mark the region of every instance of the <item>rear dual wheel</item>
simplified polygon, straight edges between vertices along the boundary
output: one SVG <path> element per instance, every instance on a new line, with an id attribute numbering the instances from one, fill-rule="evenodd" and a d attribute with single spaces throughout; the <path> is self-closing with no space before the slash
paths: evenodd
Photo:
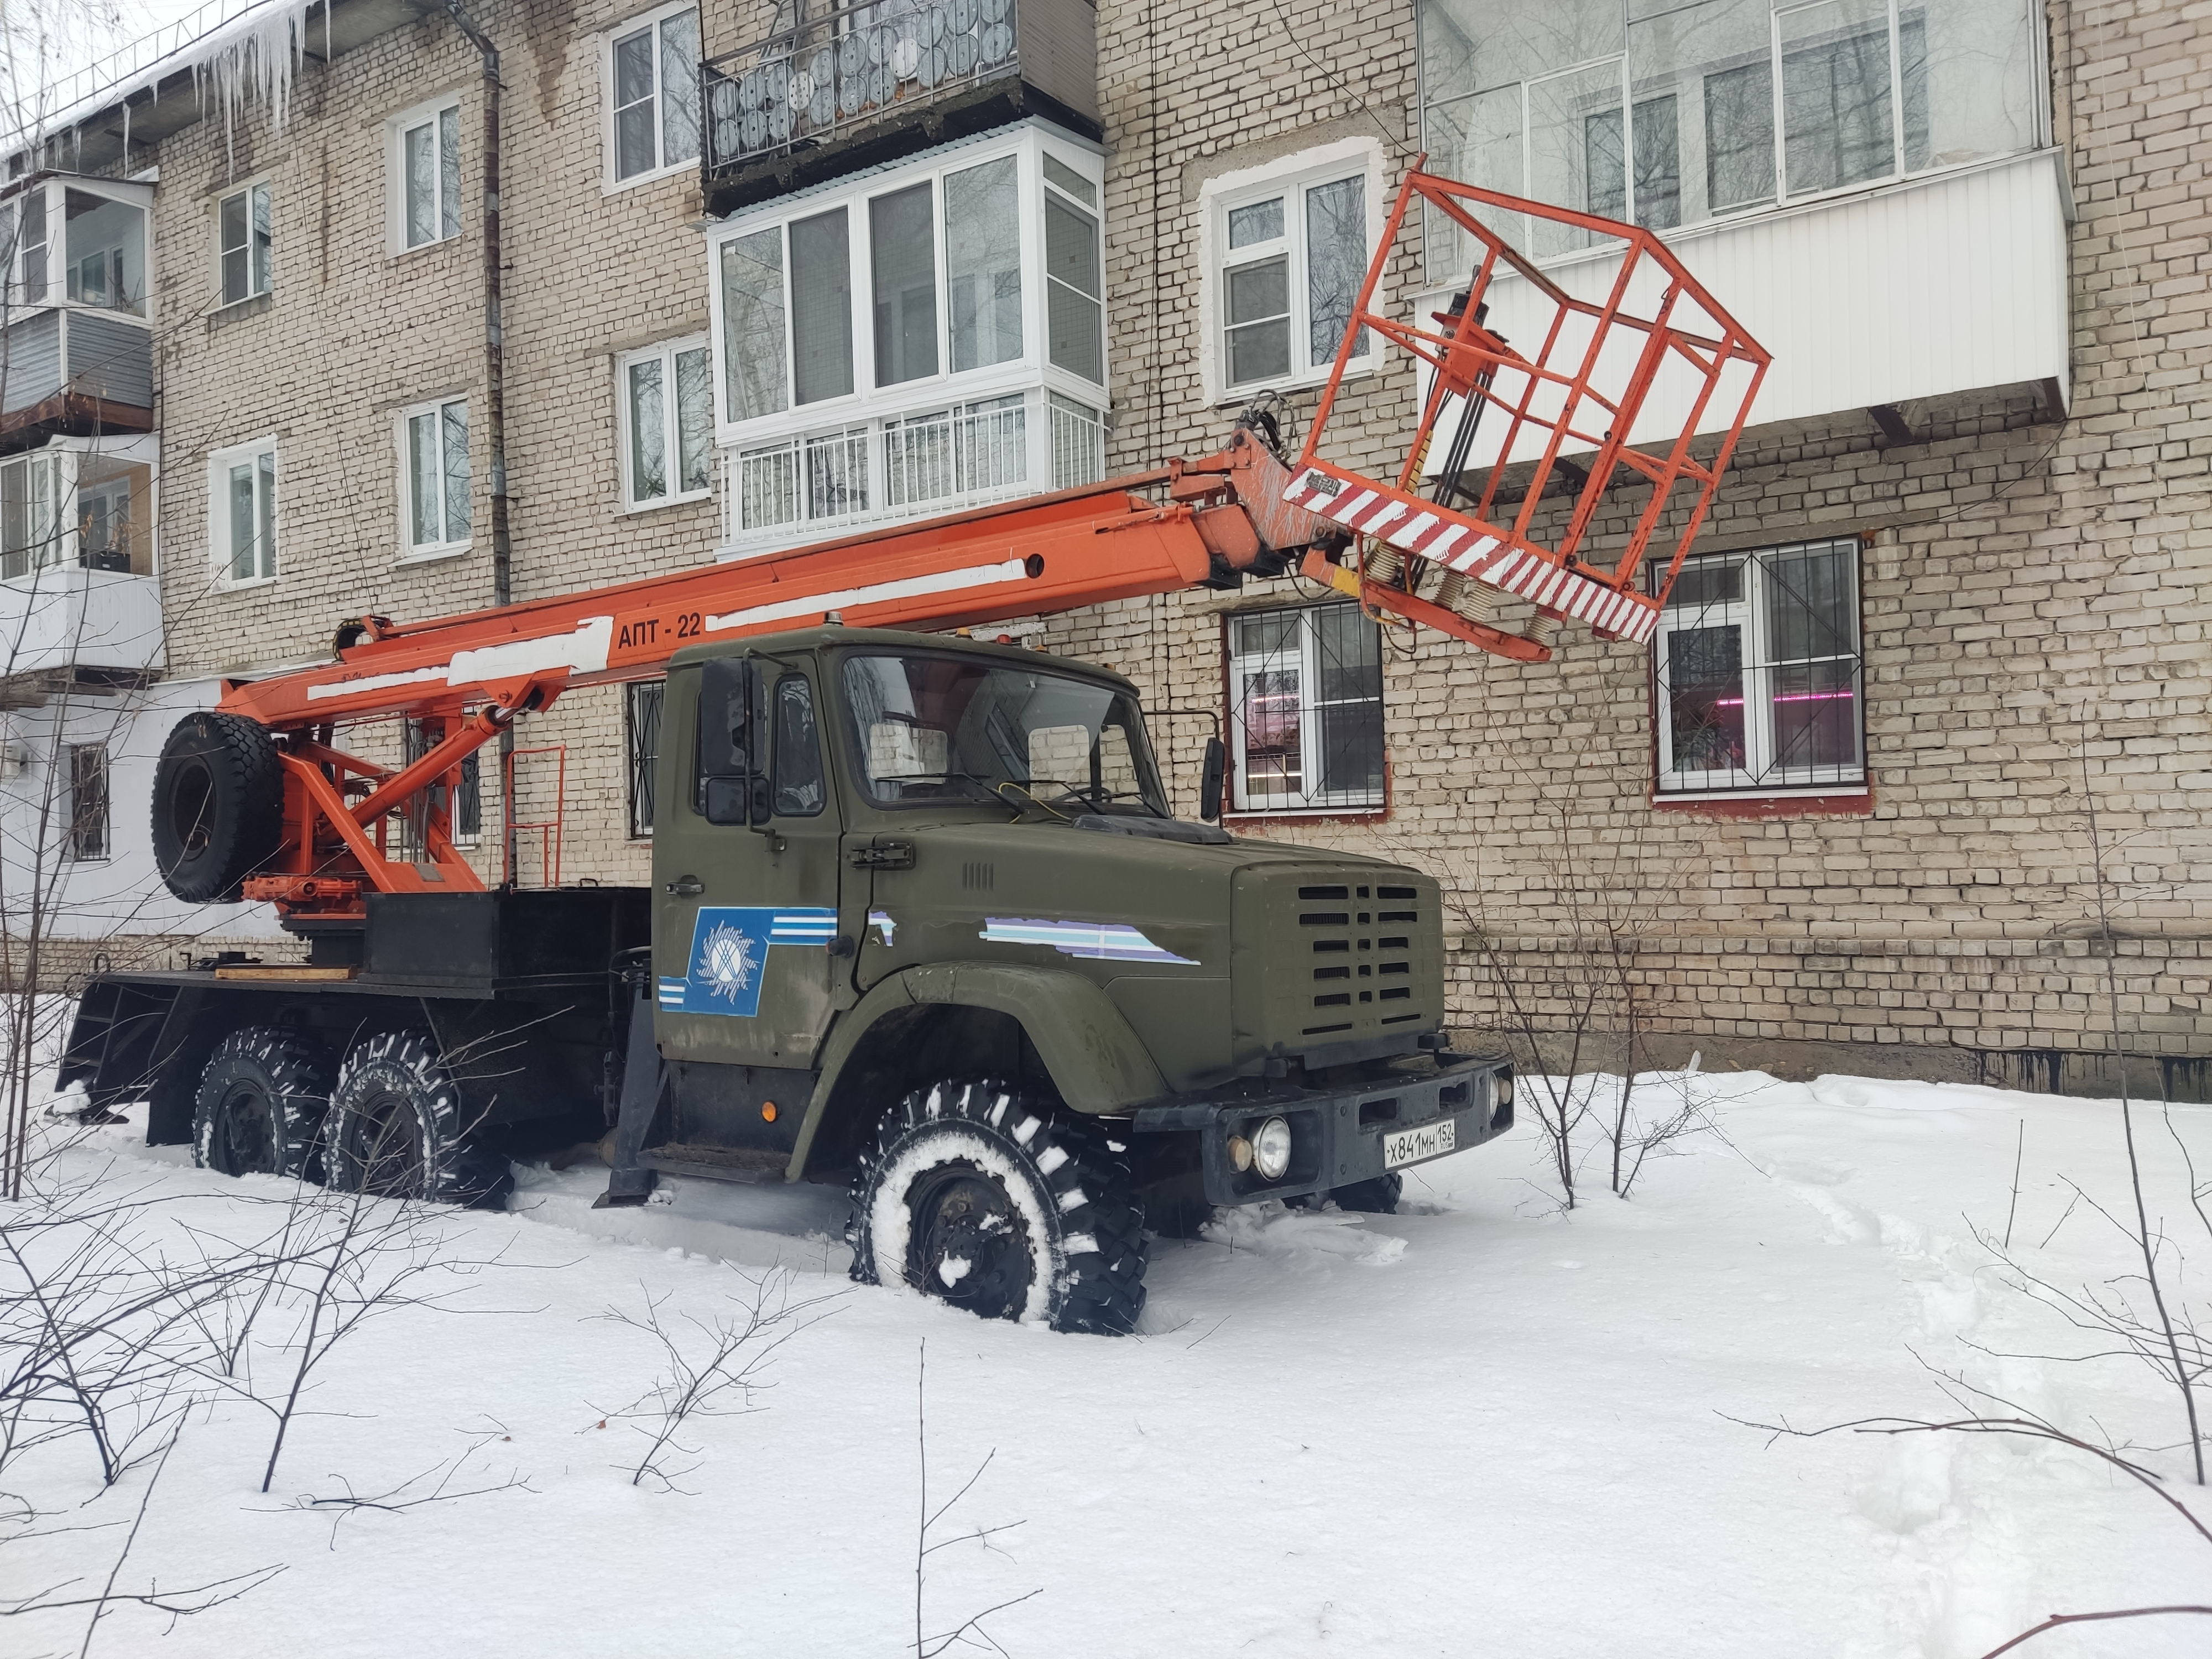
<path id="1" fill-rule="evenodd" d="M 471 1133 L 477 1126 L 465 1117 L 462 1095 L 430 1032 L 404 1030 L 374 1035 L 353 1047 L 342 1064 L 331 1097 L 326 1138 L 329 1185 L 339 1190 L 487 1206 L 502 1200 L 513 1185 L 507 1160 L 475 1141 Z"/>
<path id="2" fill-rule="evenodd" d="M 304 1038 L 267 1026 L 249 1026 L 233 1032 L 220 1042 L 203 1073 L 196 1100 L 195 1162 L 233 1176 L 259 1173 L 325 1181 L 335 1190 L 485 1206 L 502 1200 L 513 1183 L 507 1161 L 472 1138 L 459 1089 L 429 1031 L 382 1032 L 360 1041 L 347 1053 L 332 1082 L 320 1053 Z"/>
<path id="3" fill-rule="evenodd" d="M 316 1047 L 296 1035 L 268 1026 L 249 1026 L 233 1031 L 218 1043 L 203 1071 L 195 1100 L 194 1162 L 227 1175 L 267 1174 L 313 1179 L 316 1172 L 318 1139 L 331 1091 L 327 1066 Z"/>

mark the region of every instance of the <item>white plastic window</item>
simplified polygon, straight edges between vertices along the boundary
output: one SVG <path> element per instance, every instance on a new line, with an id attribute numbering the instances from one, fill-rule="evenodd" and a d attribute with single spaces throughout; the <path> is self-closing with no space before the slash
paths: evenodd
<path id="1" fill-rule="evenodd" d="M 1228 619 L 1234 809 L 1255 813 L 1371 809 L 1384 804 L 1384 739 L 1379 629 L 1352 603 L 1239 613 Z"/>
<path id="2" fill-rule="evenodd" d="M 637 509 L 700 498 L 711 491 L 714 442 L 710 350 L 704 338 L 692 338 L 630 354 L 619 363 L 618 392 L 622 414 L 624 506 Z"/>
<path id="3" fill-rule="evenodd" d="M 1241 188 L 1216 198 L 1212 206 L 1217 361 L 1220 388 L 1230 393 L 1325 379 L 1334 364 L 1370 263 L 1370 179 L 1364 165 L 1341 165 Z M 1372 356 L 1372 340 L 1364 329 L 1353 342 L 1352 361 L 1364 365 Z"/>
<path id="4" fill-rule="evenodd" d="M 1675 580 L 1655 641 L 1655 674 L 1658 684 L 1659 793 L 1796 793 L 1863 785 L 1863 672 L 1858 632 L 1857 542 L 1845 539 L 1712 556 L 1687 562 Z"/>
<path id="5" fill-rule="evenodd" d="M 233 305 L 270 293 L 271 285 L 271 189 L 266 182 L 258 182 L 219 198 L 216 215 L 222 304 Z"/>
<path id="6" fill-rule="evenodd" d="M 701 126 L 699 72 L 700 36 L 697 10 L 687 6 L 648 15 L 616 31 L 608 45 L 610 173 L 616 184 L 624 184 L 695 164 L 700 154 Z"/>
<path id="7" fill-rule="evenodd" d="M 457 398 L 404 410 L 401 423 L 402 466 L 404 482 L 405 547 L 410 556 L 428 556 L 460 551 L 469 544 L 471 522 L 467 401 Z"/>
<path id="8" fill-rule="evenodd" d="M 274 440 L 264 440 L 216 453 L 210 460 L 211 548 L 218 580 L 227 586 L 272 579 L 277 574 L 277 536 L 276 516 L 277 451 Z"/>
<path id="9" fill-rule="evenodd" d="M 402 246 L 410 250 L 459 235 L 461 220 L 460 110 L 457 101 L 401 123 L 398 137 Z"/>

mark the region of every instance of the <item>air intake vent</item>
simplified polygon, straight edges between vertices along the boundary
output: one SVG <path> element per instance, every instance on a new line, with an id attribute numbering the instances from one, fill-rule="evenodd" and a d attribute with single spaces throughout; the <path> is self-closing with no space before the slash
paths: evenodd
<path id="1" fill-rule="evenodd" d="M 1301 900 L 1345 900 L 1350 896 L 1348 887 L 1341 885 L 1310 885 L 1299 887 L 1298 896 Z"/>

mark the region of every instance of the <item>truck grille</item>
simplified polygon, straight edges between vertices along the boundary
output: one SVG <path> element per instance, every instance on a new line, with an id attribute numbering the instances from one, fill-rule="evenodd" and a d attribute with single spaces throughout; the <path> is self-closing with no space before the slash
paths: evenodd
<path id="1" fill-rule="evenodd" d="M 1352 1030 L 1356 1009 L 1373 1006 L 1376 1024 L 1386 1027 L 1420 1020 L 1424 1011 L 1414 1006 L 1413 934 L 1422 920 L 1418 889 L 1401 884 L 1307 884 L 1299 886 L 1297 922 L 1311 967 L 1313 1021 L 1300 1030 L 1300 1036 L 1320 1036 Z"/>
<path id="2" fill-rule="evenodd" d="M 1435 883 L 1412 872 L 1388 870 L 1321 880 L 1310 866 L 1304 870 L 1252 872 L 1256 904 L 1247 903 L 1240 889 L 1237 923 L 1237 998 L 1241 1007 L 1250 1005 L 1243 976 L 1249 965 L 1267 985 L 1261 1000 L 1268 1043 L 1292 1051 L 1437 1026 L 1442 1018 L 1441 926 Z M 1266 944 L 1249 957 L 1244 948 L 1249 918 Z"/>

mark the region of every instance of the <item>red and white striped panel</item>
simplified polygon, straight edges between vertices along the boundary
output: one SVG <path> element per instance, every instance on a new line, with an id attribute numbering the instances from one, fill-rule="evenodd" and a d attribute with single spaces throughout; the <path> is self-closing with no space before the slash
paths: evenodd
<path id="1" fill-rule="evenodd" d="M 1283 499 L 1350 529 L 1446 567 L 1616 636 L 1646 641 L 1656 630 L 1659 611 L 1645 595 L 1619 592 L 1510 541 L 1504 533 L 1457 513 L 1367 480 L 1310 465 L 1285 488 Z"/>

